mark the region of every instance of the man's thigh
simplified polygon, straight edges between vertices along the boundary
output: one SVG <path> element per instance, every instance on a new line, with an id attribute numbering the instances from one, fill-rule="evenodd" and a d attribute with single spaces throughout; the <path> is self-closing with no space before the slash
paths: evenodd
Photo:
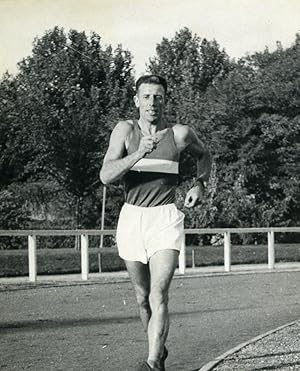
<path id="1" fill-rule="evenodd" d="M 150 259 L 149 264 L 151 280 L 151 290 L 155 288 L 161 291 L 165 291 L 168 290 L 171 281 L 178 263 L 178 259 L 179 251 L 171 249 L 164 250 L 160 250 L 155 253 Z"/>
<path id="2" fill-rule="evenodd" d="M 149 266 L 148 264 L 144 264 L 138 261 L 131 261 L 125 260 L 125 264 L 136 293 L 141 295 L 145 295 L 149 294 L 150 288 L 150 275 Z"/>

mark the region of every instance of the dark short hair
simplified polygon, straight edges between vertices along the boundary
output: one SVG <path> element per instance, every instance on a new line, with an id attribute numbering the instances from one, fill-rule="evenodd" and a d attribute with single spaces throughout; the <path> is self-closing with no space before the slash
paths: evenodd
<path id="1" fill-rule="evenodd" d="M 167 92 L 167 80 L 162 77 L 158 75 L 153 74 L 151 75 L 144 75 L 139 78 L 136 82 L 135 88 L 136 86 L 136 92 L 138 91 L 139 87 L 143 84 L 153 84 L 162 85 L 165 91 L 166 94 Z"/>

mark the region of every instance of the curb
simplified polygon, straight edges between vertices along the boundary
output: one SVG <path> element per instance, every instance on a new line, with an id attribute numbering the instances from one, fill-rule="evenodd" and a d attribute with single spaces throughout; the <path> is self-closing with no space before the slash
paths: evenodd
<path id="1" fill-rule="evenodd" d="M 242 343 L 222 354 L 206 364 L 199 369 L 195 370 L 198 371 L 210 371 L 229 356 L 234 355 L 232 354 L 236 353 L 245 347 L 258 341 L 263 339 L 264 338 L 281 330 L 291 326 L 297 323 L 300 320 L 297 320 L 281 326 L 259 335 L 247 341 Z"/>

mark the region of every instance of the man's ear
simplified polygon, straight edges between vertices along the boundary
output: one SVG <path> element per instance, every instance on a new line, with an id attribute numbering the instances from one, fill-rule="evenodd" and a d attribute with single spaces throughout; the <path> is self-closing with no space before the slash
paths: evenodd
<path id="1" fill-rule="evenodd" d="M 139 101 L 137 96 L 136 94 L 133 98 L 134 102 L 136 107 L 139 108 Z"/>

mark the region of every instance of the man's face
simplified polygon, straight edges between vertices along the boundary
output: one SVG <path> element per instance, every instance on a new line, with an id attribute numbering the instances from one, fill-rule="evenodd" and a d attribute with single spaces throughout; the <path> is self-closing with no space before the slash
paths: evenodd
<path id="1" fill-rule="evenodd" d="M 162 116 L 164 107 L 165 99 L 165 95 L 164 86 L 157 84 L 152 84 L 145 83 L 141 84 L 135 97 L 135 104 L 139 111 L 141 119 L 153 123 L 159 121 Z"/>

